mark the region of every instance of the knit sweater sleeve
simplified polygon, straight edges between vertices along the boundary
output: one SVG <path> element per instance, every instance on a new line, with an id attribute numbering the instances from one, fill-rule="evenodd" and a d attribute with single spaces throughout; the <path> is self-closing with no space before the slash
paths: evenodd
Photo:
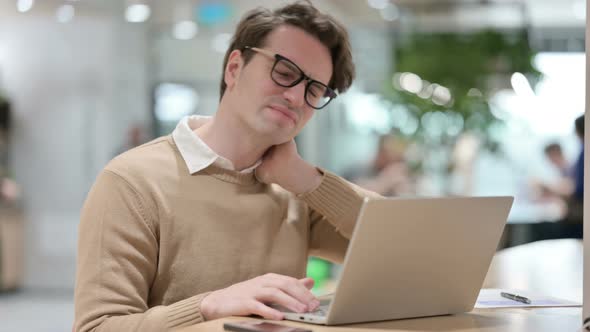
<path id="1" fill-rule="evenodd" d="M 75 332 L 96 331 L 164 331 L 174 328 L 189 325 L 203 321 L 200 311 L 200 302 L 207 294 L 198 294 L 170 305 L 149 307 L 148 300 L 151 285 L 156 274 L 158 258 L 158 238 L 154 220 L 154 213 L 149 209 L 139 193 L 122 177 L 106 169 L 99 176 L 89 194 L 82 210 L 79 231 L 75 296 Z"/>
<path id="2" fill-rule="evenodd" d="M 342 261 L 354 229 L 355 223 L 364 199 L 366 198 L 381 199 L 381 195 L 361 188 L 332 173 L 319 169 L 323 176 L 321 184 L 313 191 L 298 196 L 310 207 L 310 221 L 311 225 L 310 244 L 310 254 L 325 258 L 337 262 Z"/>

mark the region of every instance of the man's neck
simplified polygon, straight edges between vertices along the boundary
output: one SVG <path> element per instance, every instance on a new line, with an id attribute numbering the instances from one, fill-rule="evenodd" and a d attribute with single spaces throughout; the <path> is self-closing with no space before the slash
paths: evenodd
<path id="1" fill-rule="evenodd" d="M 219 155 L 231 161 L 237 171 L 250 167 L 259 160 L 270 146 L 270 144 L 263 142 L 251 133 L 251 131 L 242 124 L 238 122 L 235 117 L 225 116 L 225 113 L 219 110 L 212 119 L 201 126 L 194 131 L 211 149 Z"/>

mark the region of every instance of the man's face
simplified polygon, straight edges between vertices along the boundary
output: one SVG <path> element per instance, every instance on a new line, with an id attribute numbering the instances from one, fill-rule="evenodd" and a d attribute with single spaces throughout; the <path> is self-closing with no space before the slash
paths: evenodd
<path id="1" fill-rule="evenodd" d="M 552 150 L 554 151 L 551 151 L 547 152 L 547 156 L 551 163 L 557 166 L 557 167 L 561 167 L 565 165 L 566 161 L 561 151 Z"/>
<path id="2" fill-rule="evenodd" d="M 271 79 L 271 72 L 274 62 L 271 57 L 252 51 L 245 52 L 254 52 L 250 61 L 246 66 L 241 65 L 236 71 L 235 76 L 228 77 L 227 68 L 225 78 L 234 103 L 232 108 L 235 116 L 258 134 L 263 135 L 270 140 L 273 145 L 284 143 L 295 137 L 301 130 L 313 115 L 315 110 L 306 103 L 304 94 L 307 81 L 303 80 L 295 86 L 290 88 L 280 86 Z M 274 54 L 278 54 L 290 60 L 300 68 L 308 76 L 327 85 L 332 75 L 332 63 L 329 51 L 319 40 L 300 29 L 292 26 L 283 25 L 269 34 L 265 44 L 261 48 Z M 233 60 L 230 56 L 229 67 Z"/>

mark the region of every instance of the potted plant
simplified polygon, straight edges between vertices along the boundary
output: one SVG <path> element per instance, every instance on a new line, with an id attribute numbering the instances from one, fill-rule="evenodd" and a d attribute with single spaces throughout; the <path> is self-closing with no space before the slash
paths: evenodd
<path id="1" fill-rule="evenodd" d="M 503 125 L 503 120 L 494 114 L 488 98 L 498 89 L 509 87 L 511 75 L 518 72 L 526 76 L 532 87 L 540 79 L 541 73 L 536 70 L 532 64 L 535 53 L 530 46 L 526 30 L 502 31 L 483 30 L 475 33 L 455 33 L 415 34 L 398 44 L 395 50 L 395 71 L 392 82 L 388 82 L 384 91 L 387 99 L 394 105 L 402 107 L 406 115 L 414 119 L 415 129 L 410 132 L 397 128 L 405 138 L 420 144 L 424 157 L 418 160 L 436 159 L 435 163 L 442 178 L 447 180 L 449 174 L 456 166 L 451 158 L 453 150 L 459 140 L 468 135 L 477 139 L 479 147 L 501 155 L 496 134 Z M 448 184 L 443 184 L 444 192 L 449 190 Z M 424 165 L 418 165 L 417 169 L 422 169 Z"/>

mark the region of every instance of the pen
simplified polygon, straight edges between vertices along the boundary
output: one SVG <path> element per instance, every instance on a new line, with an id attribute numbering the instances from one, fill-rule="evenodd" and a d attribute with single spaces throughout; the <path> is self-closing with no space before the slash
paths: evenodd
<path id="1" fill-rule="evenodd" d="M 527 304 L 531 304 L 531 300 L 525 297 L 514 294 L 503 292 L 501 292 L 501 296 L 505 298 L 513 300 L 519 302 Z"/>

